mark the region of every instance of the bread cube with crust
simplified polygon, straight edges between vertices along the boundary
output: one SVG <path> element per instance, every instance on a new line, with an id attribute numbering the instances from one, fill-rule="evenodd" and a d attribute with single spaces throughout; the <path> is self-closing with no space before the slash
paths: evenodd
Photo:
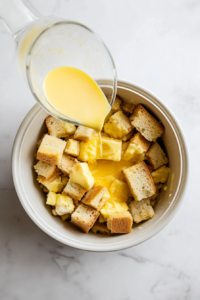
<path id="1" fill-rule="evenodd" d="M 138 132 L 130 140 L 130 142 L 126 150 L 123 155 L 123 160 L 132 161 L 133 163 L 137 163 L 143 161 L 145 158 L 145 153 L 148 149 L 150 145 L 150 142 L 148 141 Z"/>
<path id="2" fill-rule="evenodd" d="M 168 159 L 166 155 L 160 145 L 156 142 L 154 143 L 153 143 L 149 149 L 146 154 L 146 158 L 149 164 L 152 166 L 154 170 L 158 168 L 163 165 L 168 163 Z"/>
<path id="3" fill-rule="evenodd" d="M 100 213 L 93 208 L 82 203 L 76 208 L 76 209 L 71 216 L 71 223 L 75 225 L 80 228 L 83 232 L 88 233 L 88 232 L 93 226 L 100 214 Z"/>
<path id="4" fill-rule="evenodd" d="M 39 183 L 43 184 L 47 190 L 51 192 L 58 193 L 62 191 L 64 187 L 64 185 L 61 179 L 61 176 L 59 176 L 56 178 L 52 180 L 52 178 L 48 180 L 44 177 L 39 175 L 37 179 Z"/>
<path id="5" fill-rule="evenodd" d="M 124 115 L 122 111 L 118 111 L 110 117 L 108 122 L 104 125 L 104 131 L 112 137 L 116 139 L 121 139 L 130 132 L 133 128 L 130 121 L 126 115 Z"/>
<path id="6" fill-rule="evenodd" d="M 98 157 L 101 159 L 117 161 L 119 161 L 121 160 L 122 142 L 121 140 L 113 139 L 108 137 L 102 136 L 101 141 L 102 139 L 102 152 L 100 156 Z"/>
<path id="7" fill-rule="evenodd" d="M 104 195 L 107 190 L 107 188 L 99 185 L 94 187 L 87 192 L 82 201 L 82 203 L 83 203 L 92 207 L 98 210 L 100 201 Z"/>
<path id="8" fill-rule="evenodd" d="M 61 161 L 58 166 L 58 167 L 64 174 L 69 175 L 71 173 L 72 169 L 77 163 L 79 161 L 73 157 L 64 153 L 62 156 Z"/>
<path id="9" fill-rule="evenodd" d="M 95 132 L 95 130 L 87 127 L 82 126 L 78 126 L 74 135 L 74 139 L 77 140 L 87 142 L 91 140 Z"/>
<path id="10" fill-rule="evenodd" d="M 68 196 L 63 195 L 59 194 L 57 194 L 57 199 L 55 209 L 58 215 L 64 215 L 69 213 L 71 214 L 74 210 L 75 208 L 72 198 L 71 198 Z"/>
<path id="11" fill-rule="evenodd" d="M 64 195 L 68 195 L 72 198 L 76 200 L 81 200 L 84 195 L 85 194 L 87 190 L 78 184 L 76 183 L 74 183 L 70 180 L 69 180 L 62 193 Z"/>
<path id="12" fill-rule="evenodd" d="M 66 149 L 65 147 L 64 153 L 65 153 L 72 156 L 77 157 L 79 156 L 80 152 L 80 142 L 72 139 L 69 139 L 67 142 Z"/>
<path id="13" fill-rule="evenodd" d="M 148 112 L 147 111 L 141 104 L 137 105 L 132 116 L 130 117 L 131 123 L 148 141 L 154 141 L 164 133 L 164 129 L 162 125 Z"/>
<path id="14" fill-rule="evenodd" d="M 142 136 L 140 132 L 137 133 L 131 138 L 130 143 L 136 144 L 137 145 L 141 147 L 144 153 L 145 152 L 149 149 L 151 143 L 146 139 Z"/>
<path id="15" fill-rule="evenodd" d="M 36 165 L 35 164 L 34 168 L 37 174 L 42 176 L 46 178 L 47 180 L 53 177 L 56 177 L 57 175 L 57 167 L 53 165 L 51 165 L 47 163 L 42 161 L 38 161 Z"/>
<path id="16" fill-rule="evenodd" d="M 37 148 L 39 148 L 43 139 L 46 134 L 47 136 L 47 132 L 45 135 L 44 133 L 42 137 L 37 143 Z"/>
<path id="17" fill-rule="evenodd" d="M 133 220 L 131 214 L 128 211 L 124 212 L 120 212 L 111 214 L 107 220 L 107 226 L 110 231 L 111 229 L 111 233 L 129 233 L 131 232 Z"/>
<path id="18" fill-rule="evenodd" d="M 124 102 L 122 102 L 121 107 L 122 111 L 127 115 L 129 115 L 133 114 L 133 113 L 135 106 L 135 105 L 130 103 Z"/>
<path id="19" fill-rule="evenodd" d="M 156 188 L 153 179 L 149 170 L 144 161 L 123 170 L 124 175 L 133 196 L 135 200 L 139 201 L 145 198 L 150 197 L 154 194 L 156 193 Z"/>
<path id="20" fill-rule="evenodd" d="M 107 228 L 106 224 L 98 222 L 97 220 L 96 222 L 92 228 L 92 232 L 94 233 L 109 234 L 111 233 L 109 229 Z"/>
<path id="21" fill-rule="evenodd" d="M 37 152 L 37 159 L 45 162 L 51 165 L 59 165 L 61 161 L 64 150 L 66 146 L 66 142 L 53 136 L 47 135 L 45 135 L 43 139 Z"/>
<path id="22" fill-rule="evenodd" d="M 144 199 L 140 201 L 135 201 L 135 200 L 130 202 L 129 206 L 129 210 L 133 218 L 133 220 L 135 223 L 139 223 L 143 221 L 147 220 L 153 217 L 154 215 L 154 211 L 151 205 L 150 204 L 150 199 Z"/>
<path id="23" fill-rule="evenodd" d="M 68 123 L 66 122 L 61 121 L 57 119 L 52 116 L 48 116 L 46 119 L 46 127 L 47 125 L 49 135 L 56 136 L 54 137 L 60 138 L 65 137 L 72 134 L 76 131 L 76 126 Z"/>

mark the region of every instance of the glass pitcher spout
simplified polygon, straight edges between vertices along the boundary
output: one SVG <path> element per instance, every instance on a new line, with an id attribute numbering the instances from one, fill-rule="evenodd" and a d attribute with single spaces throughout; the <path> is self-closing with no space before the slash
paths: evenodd
<path id="1" fill-rule="evenodd" d="M 39 19 L 39 13 L 37 13 L 33 7 L 27 1 L 23 1 L 19 0 L 18 1 L 14 0 L 1 0 L 0 3 L 0 17 L 3 21 L 11 35 L 12 35 L 14 39 L 24 30 L 29 26 L 35 21 Z"/>

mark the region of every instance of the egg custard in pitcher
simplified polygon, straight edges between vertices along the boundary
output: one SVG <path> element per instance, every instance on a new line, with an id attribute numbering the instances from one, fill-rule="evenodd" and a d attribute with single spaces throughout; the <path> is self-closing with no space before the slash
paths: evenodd
<path id="1" fill-rule="evenodd" d="M 82 71 L 73 67 L 63 66 L 64 67 L 59 67 L 52 70 L 47 74 L 44 80 L 44 88 L 46 96 L 48 100 L 55 109 L 61 112 L 84 126 L 92 128 L 100 132 L 102 128 L 105 118 L 109 112 L 111 108 L 104 94 L 100 88 L 97 84 L 89 75 Z"/>

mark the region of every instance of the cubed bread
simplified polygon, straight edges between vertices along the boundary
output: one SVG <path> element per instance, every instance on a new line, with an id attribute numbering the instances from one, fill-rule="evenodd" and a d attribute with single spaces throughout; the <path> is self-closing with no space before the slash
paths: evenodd
<path id="1" fill-rule="evenodd" d="M 45 135 L 43 139 L 37 152 L 37 159 L 45 162 L 50 164 L 51 165 L 59 165 L 61 161 L 63 153 L 64 150 L 66 146 L 66 142 L 53 136 L 47 135 Z"/>
<path id="2" fill-rule="evenodd" d="M 121 101 L 118 96 L 116 96 L 115 101 L 111 109 L 111 111 L 116 112 L 120 110 Z"/>
<path id="3" fill-rule="evenodd" d="M 92 228 L 92 232 L 94 233 L 109 234 L 111 233 L 109 229 L 107 228 L 106 224 L 98 222 L 97 220 L 96 222 Z"/>
<path id="4" fill-rule="evenodd" d="M 122 111 L 118 111 L 110 117 L 108 122 L 104 125 L 104 131 L 112 137 L 116 139 L 121 139 L 130 132 L 133 128 L 129 119 L 128 118 Z"/>
<path id="5" fill-rule="evenodd" d="M 37 142 L 37 148 L 39 148 L 43 139 L 46 134 L 43 134 L 42 138 Z"/>
<path id="6" fill-rule="evenodd" d="M 93 226 L 100 214 L 100 213 L 93 208 L 84 204 L 80 204 L 71 216 L 71 223 L 83 230 L 83 232 L 88 233 L 88 232 Z"/>
<path id="7" fill-rule="evenodd" d="M 65 185 L 63 183 L 61 179 L 61 176 L 59 176 L 56 178 L 52 180 L 52 178 L 48 180 L 44 177 L 39 175 L 37 179 L 39 183 L 43 184 L 46 188 L 47 190 L 51 192 L 58 193 L 62 191 Z"/>
<path id="8" fill-rule="evenodd" d="M 48 131 L 49 135 L 50 135 L 54 136 L 58 138 L 65 137 L 74 133 L 75 133 L 76 129 L 76 126 L 68 123 L 66 122 L 61 121 L 57 119 L 52 116 L 48 116 L 46 119 L 46 124 Z"/>
<path id="9" fill-rule="evenodd" d="M 154 170 L 158 168 L 163 165 L 168 163 L 168 159 L 166 155 L 160 145 L 156 142 L 154 143 L 153 143 L 147 152 L 146 155 L 147 162 L 152 166 Z"/>
<path id="10" fill-rule="evenodd" d="M 139 223 L 143 221 L 147 220 L 153 217 L 154 215 L 154 211 L 151 205 L 150 204 L 150 200 L 148 199 L 144 199 L 140 201 L 135 201 L 135 200 L 130 202 L 129 206 L 129 210 L 133 218 L 133 220 L 135 223 Z"/>
<path id="11" fill-rule="evenodd" d="M 98 157 L 101 159 L 117 161 L 119 161 L 121 160 L 122 142 L 121 140 L 114 139 L 107 137 L 103 136 L 101 137 L 102 143 L 102 152 L 100 156 Z"/>
<path id="12" fill-rule="evenodd" d="M 95 130 L 87 127 L 82 126 L 78 126 L 78 127 L 74 135 L 74 139 L 77 140 L 87 142 L 92 139 L 93 136 L 95 132 Z"/>
<path id="13" fill-rule="evenodd" d="M 129 233 L 131 232 L 133 220 L 131 214 L 127 211 L 125 212 L 113 213 L 107 220 L 107 226 L 110 231 L 111 229 L 111 233 Z"/>
<path id="14" fill-rule="evenodd" d="M 154 141 L 163 134 L 164 130 L 163 126 L 148 112 L 147 111 L 141 104 L 137 105 L 132 116 L 130 117 L 131 123 L 148 141 Z"/>
<path id="15" fill-rule="evenodd" d="M 160 167 L 156 170 L 151 173 L 153 174 L 151 174 L 155 184 L 162 183 L 163 183 L 167 182 L 170 171 L 170 168 L 169 168 L 164 165 Z"/>
<path id="16" fill-rule="evenodd" d="M 92 207 L 96 209 L 98 209 L 99 203 L 103 196 L 107 190 L 107 188 L 99 185 L 94 187 L 87 192 L 82 201 L 82 203 L 83 203 Z"/>
<path id="17" fill-rule="evenodd" d="M 130 143 L 136 144 L 136 145 L 140 146 L 143 150 L 145 153 L 149 148 L 151 143 L 146 139 L 142 136 L 140 132 L 136 133 L 133 137 L 132 139 L 131 137 Z"/>
<path id="18" fill-rule="evenodd" d="M 75 208 L 72 198 L 71 198 L 68 196 L 63 195 L 59 194 L 57 194 L 57 199 L 55 208 L 58 215 L 64 215 L 69 213 L 71 214 L 74 210 Z"/>
<path id="19" fill-rule="evenodd" d="M 73 183 L 70 179 L 67 184 L 62 193 L 64 195 L 68 195 L 72 198 L 76 200 L 81 200 L 84 195 L 85 194 L 87 190 L 78 184 L 77 183 Z"/>
<path id="20" fill-rule="evenodd" d="M 97 158 L 98 160 L 99 154 L 100 144 L 98 135 L 96 134 L 94 134 L 92 139 L 90 141 L 86 142 L 80 142 L 80 153 L 78 157 L 78 160 L 91 163 L 96 162 Z"/>
<path id="21" fill-rule="evenodd" d="M 77 164 L 77 160 L 73 157 L 64 153 L 62 156 L 61 161 L 58 166 L 59 169 L 65 174 L 69 175 L 71 172 L 73 167 Z"/>
<path id="22" fill-rule="evenodd" d="M 121 107 L 122 111 L 127 115 L 129 115 L 133 114 L 134 108 L 135 107 L 134 104 L 129 103 L 125 102 L 122 102 Z"/>
<path id="23" fill-rule="evenodd" d="M 64 153 L 69 154 L 67 155 L 71 155 L 75 157 L 78 157 L 80 153 L 80 142 L 72 139 L 69 139 L 67 142 L 66 149 L 65 147 Z"/>
<path id="24" fill-rule="evenodd" d="M 57 177 L 58 170 L 56 166 L 48 164 L 48 163 L 42 161 L 38 161 L 36 165 L 35 164 L 34 168 L 37 174 L 42 176 L 46 178 L 47 180 L 53 177 Z"/>
<path id="25" fill-rule="evenodd" d="M 156 188 L 152 177 L 147 166 L 144 161 L 123 170 L 124 175 L 133 196 L 135 200 L 139 201 L 145 198 L 150 197 L 154 194 L 156 193 Z"/>

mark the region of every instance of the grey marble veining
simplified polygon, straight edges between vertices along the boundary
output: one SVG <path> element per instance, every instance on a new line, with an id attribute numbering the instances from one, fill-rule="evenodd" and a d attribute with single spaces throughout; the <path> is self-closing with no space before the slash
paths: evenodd
<path id="1" fill-rule="evenodd" d="M 15 43 L 6 31 L 4 25 L 0 23 L 0 102 L 1 108 L 0 129 L 1 150 L 0 155 L 0 296 L 2 300 L 55 299 L 111 300 L 145 299 L 152 300 L 195 300 L 200 298 L 200 243 L 199 239 L 200 225 L 199 179 L 200 175 L 199 163 L 200 109 L 200 61 L 199 57 L 200 39 L 200 4 L 199 0 L 153 1 L 126 1 L 58 0 L 31 0 L 38 10 L 45 10 L 46 15 L 54 11 L 63 17 L 81 22 L 95 30 L 107 44 L 114 57 L 118 72 L 118 77 L 136 82 L 154 92 L 171 108 L 178 119 L 185 133 L 191 155 L 191 168 L 190 181 L 183 205 L 175 217 L 165 229 L 148 241 L 136 247 L 114 253 L 91 253 L 70 248 L 52 239 L 39 229 L 29 218 L 19 202 L 12 182 L 11 167 L 11 149 L 17 129 L 26 114 L 35 102 L 19 74 L 15 61 Z"/>

